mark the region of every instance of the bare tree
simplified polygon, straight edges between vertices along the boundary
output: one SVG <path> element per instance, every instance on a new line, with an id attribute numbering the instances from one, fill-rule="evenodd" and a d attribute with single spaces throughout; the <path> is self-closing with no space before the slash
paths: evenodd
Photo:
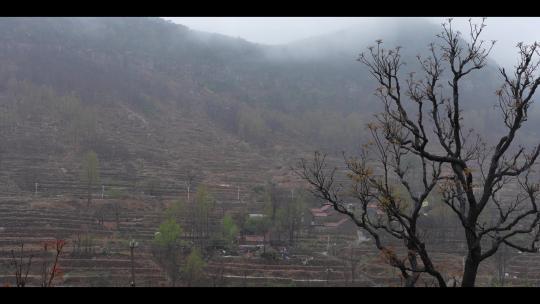
<path id="1" fill-rule="evenodd" d="M 24 243 L 21 243 L 20 247 L 21 247 L 19 258 L 15 256 L 14 250 L 11 250 L 11 265 L 15 268 L 16 286 L 19 287 L 25 287 L 27 282 L 28 275 L 32 262 L 33 255 L 29 255 L 27 262 L 23 262 L 24 250 Z"/>
<path id="2" fill-rule="evenodd" d="M 59 266 L 59 259 L 63 251 L 63 248 L 67 242 L 63 240 L 56 240 L 51 242 L 46 242 L 44 245 L 44 250 L 45 256 L 49 253 L 49 248 L 52 248 L 54 252 L 54 260 L 52 261 L 52 265 L 50 265 L 49 261 L 45 258 L 42 264 L 42 275 L 41 273 L 42 280 L 41 287 L 51 287 L 54 279 L 62 274 L 62 271 Z"/>
<path id="3" fill-rule="evenodd" d="M 342 186 L 335 183 L 334 176 L 336 169 L 328 172 L 324 155 L 316 153 L 313 162 L 309 165 L 305 160 L 301 161 L 300 175 L 313 186 L 313 194 L 331 203 L 338 212 L 348 215 L 356 225 L 367 231 L 373 238 L 376 246 L 390 265 L 399 269 L 401 275 L 405 281 L 405 286 L 411 287 L 415 285 L 421 273 L 425 272 L 435 277 L 440 286 L 446 286 L 443 276 L 435 268 L 421 238 L 421 234 L 417 229 L 417 222 L 420 216 L 420 210 L 422 203 L 433 189 L 440 175 L 440 168 L 436 167 L 432 179 L 428 181 L 427 165 L 424 171 L 425 188 L 420 195 L 413 194 L 405 178 L 405 171 L 400 165 L 401 153 L 397 150 L 391 150 L 391 145 L 383 145 L 376 129 L 372 128 L 373 136 L 377 139 L 383 171 L 382 175 L 376 175 L 367 162 L 367 150 L 358 158 L 350 158 L 346 160 L 352 184 L 351 191 L 344 192 Z M 407 206 L 403 198 L 399 197 L 395 191 L 398 182 L 392 183 L 390 179 L 396 175 L 402 175 L 400 181 L 407 189 L 413 201 L 412 206 Z M 390 237 L 404 242 L 407 252 L 407 259 L 403 259 L 388 245 Z M 372 209 L 374 205 L 384 211 L 384 216 Z M 355 210 L 348 207 L 351 201 L 357 202 Z M 419 258 L 424 266 L 419 265 Z"/>
<path id="4" fill-rule="evenodd" d="M 51 269 L 50 275 L 49 276 L 49 280 L 47 286 L 50 287 L 52 286 L 52 283 L 54 279 L 55 278 L 62 274 L 62 270 L 59 268 L 59 264 L 58 264 L 60 256 L 63 252 L 63 248 L 66 243 L 64 240 L 57 240 L 54 244 L 55 256 L 53 266 Z"/>
<path id="5" fill-rule="evenodd" d="M 505 279 L 507 272 L 507 267 L 509 258 L 508 253 L 507 247 L 503 243 L 499 249 L 494 255 L 494 260 L 497 271 L 497 283 L 502 287 L 504 287 L 506 282 L 505 283 Z"/>
<path id="6" fill-rule="evenodd" d="M 358 258 L 355 254 L 355 248 L 353 245 L 353 243 L 352 242 L 349 246 L 350 253 L 349 254 L 348 264 L 350 268 L 351 276 L 351 285 L 353 286 L 355 282 L 356 275 L 356 271 L 359 261 L 360 263 L 360 258 Z"/>
<path id="7" fill-rule="evenodd" d="M 377 247 L 385 253 L 389 249 L 382 244 L 380 232 L 403 241 L 408 251 L 407 263 L 390 254 L 390 264 L 399 269 L 410 287 L 420 273 L 427 273 L 436 278 L 439 286 L 445 286 L 442 274 L 433 266 L 422 237 L 417 230 L 418 214 L 424 199 L 435 189 L 443 196 L 442 200 L 455 214 L 464 230 L 467 250 L 461 285 L 467 287 L 475 285 L 479 264 L 497 252 L 501 244 L 526 252 L 537 252 L 540 215 L 536 202 L 540 186 L 530 181 L 530 174 L 540 152 L 540 145 L 535 146 L 529 153 L 515 142 L 516 135 L 528 118 L 528 112 L 540 80 L 537 70 L 540 45 L 536 41 L 533 45 L 518 44 L 519 62 L 511 73 L 500 67 L 503 84 L 496 94 L 506 133 L 492 145 L 485 143 L 481 136 L 465 125 L 459 86 L 466 75 L 486 67 L 488 56 L 496 41 L 486 43 L 479 38 L 485 26 L 484 19 L 480 25 L 470 22 L 470 35 L 468 43 L 461 39 L 461 34 L 452 28 L 452 22 L 450 18 L 439 35 L 440 44 L 429 44 L 430 56 L 424 59 L 418 56 L 423 77 L 417 78 L 413 72 L 404 78 L 400 70 L 403 65 L 399 47 L 389 50 L 382 48 L 382 41 L 378 40 L 376 46 L 369 48 L 369 53 L 360 55 L 359 61 L 364 64 L 380 86 L 376 93 L 383 102 L 384 112 L 376 117 L 378 122 L 369 125 L 373 139 L 372 143 L 364 147 L 361 158 L 347 158 L 347 165 L 352 184 L 351 195 L 345 195 L 334 181 L 334 171 L 327 172 L 324 157 L 317 153 L 311 165 L 302 160 L 300 173 L 313 187 L 314 192 L 334 205 L 336 211 L 349 215 L 357 225 L 371 234 Z M 417 158 L 421 162 L 422 189 L 412 189 L 407 179 L 407 169 L 401 165 L 404 156 Z M 385 213 L 374 220 L 368 213 L 367 206 L 374 202 Z M 361 203 L 358 213 L 347 210 L 345 202 L 354 198 Z M 381 167 L 382 174 L 375 175 L 368 161 L 368 155 L 376 154 L 372 161 Z M 407 200 L 394 194 L 397 183 L 406 188 Z M 496 210 L 497 220 L 485 221 L 486 210 Z M 499 193 L 514 191 L 514 198 L 501 199 Z M 417 256 L 423 264 L 418 265 Z"/>

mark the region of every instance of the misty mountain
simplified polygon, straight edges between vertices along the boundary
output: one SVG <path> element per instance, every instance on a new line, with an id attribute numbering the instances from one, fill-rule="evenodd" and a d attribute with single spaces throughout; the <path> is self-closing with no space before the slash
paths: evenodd
<path id="1" fill-rule="evenodd" d="M 304 39 L 295 42 L 280 46 L 274 46 L 270 53 L 273 57 L 292 58 L 296 60 L 320 60 L 324 58 L 334 57 L 337 60 L 350 61 L 351 58 L 356 58 L 358 54 L 366 50 L 369 46 L 374 45 L 376 40 L 381 39 L 388 47 L 399 46 L 406 47 L 402 50 L 408 55 L 414 55 L 423 53 L 426 46 L 441 30 L 440 26 L 434 24 L 429 21 L 413 18 L 382 18 L 378 20 L 364 20 L 358 21 L 356 25 L 336 32 Z"/>
<path id="2" fill-rule="evenodd" d="M 333 33 L 301 40 L 285 45 L 268 48 L 266 52 L 268 58 L 278 61 L 296 63 L 300 62 L 304 63 L 332 65 L 344 71 L 348 71 L 358 78 L 353 81 L 367 85 L 374 82 L 371 78 L 366 78 L 367 68 L 353 61 L 358 58 L 360 53 L 369 53 L 368 48 L 376 45 L 376 40 L 381 40 L 383 48 L 392 49 L 399 46 L 404 63 L 403 74 L 419 71 L 419 63 L 417 56 L 425 59 L 431 55 L 429 48 L 430 43 L 438 44 L 442 41 L 435 36 L 443 31 L 439 24 L 434 24 L 429 21 L 413 18 L 382 18 L 378 21 L 368 20 L 359 22 L 356 26 Z M 476 91 L 485 92 L 496 88 L 492 84 L 500 82 L 498 75 L 496 62 L 490 61 L 488 66 L 481 74 L 472 74 L 464 89 L 467 95 Z M 476 98 L 475 105 L 481 105 L 485 98 Z M 317 75 L 321 78 L 326 75 Z M 469 98 L 474 98 L 472 94 Z"/>
<path id="3" fill-rule="evenodd" d="M 201 32 L 157 18 L 0 18 L 0 105 L 2 109 L 2 180 L 16 180 L 12 188 L 28 190 L 36 179 L 77 180 L 78 159 L 85 150 L 94 150 L 109 165 L 108 182 L 122 184 L 146 182 L 154 178 L 165 179 L 171 184 L 178 180 L 178 173 L 188 166 L 201 166 L 208 180 L 221 181 L 229 179 L 263 181 L 267 176 L 254 176 L 243 173 L 273 167 L 277 162 L 287 166 L 299 154 L 317 149 L 354 150 L 364 138 L 364 127 L 381 105 L 373 94 L 376 85 L 362 65 L 356 61 L 358 54 L 380 37 L 387 47 L 402 46 L 407 68 L 414 69 L 417 54 L 425 51 L 440 27 L 427 22 L 406 22 L 406 26 L 384 22 L 360 24 L 353 28 L 280 46 L 267 46 L 221 35 Z M 464 97 L 475 127 L 486 130 L 491 117 L 488 110 L 496 101 L 493 94 L 500 82 L 494 64 L 464 83 Z M 24 163 L 25 172 L 13 168 Z"/>

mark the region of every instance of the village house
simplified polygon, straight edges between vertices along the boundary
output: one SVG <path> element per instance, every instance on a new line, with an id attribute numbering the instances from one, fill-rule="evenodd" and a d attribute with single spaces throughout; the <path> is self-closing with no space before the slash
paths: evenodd
<path id="1" fill-rule="evenodd" d="M 310 209 L 311 219 L 311 228 L 316 231 L 320 232 L 343 233 L 348 233 L 356 230 L 356 226 L 352 220 L 346 215 L 340 213 L 335 210 L 331 204 L 328 203 L 319 208 L 314 208 Z"/>

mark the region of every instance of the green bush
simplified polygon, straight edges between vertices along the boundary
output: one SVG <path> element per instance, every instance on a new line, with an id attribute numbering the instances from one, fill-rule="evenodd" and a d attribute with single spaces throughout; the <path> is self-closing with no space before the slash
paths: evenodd
<path id="1" fill-rule="evenodd" d="M 275 250 L 270 247 L 266 247 L 266 252 L 264 252 L 259 256 L 262 256 L 260 257 L 269 261 L 277 261 L 281 259 L 281 257 L 279 253 Z"/>

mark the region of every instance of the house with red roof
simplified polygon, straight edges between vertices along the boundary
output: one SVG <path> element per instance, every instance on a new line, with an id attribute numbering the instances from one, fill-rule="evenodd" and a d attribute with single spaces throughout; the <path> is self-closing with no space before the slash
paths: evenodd
<path id="1" fill-rule="evenodd" d="M 356 226 L 348 216 L 338 212 L 334 209 L 332 204 L 326 202 L 322 207 L 318 208 L 314 208 L 310 209 L 311 217 L 311 228 L 312 228 L 318 231 L 333 232 L 340 232 L 355 231 Z"/>
<path id="2" fill-rule="evenodd" d="M 324 224 L 327 220 L 327 218 L 331 217 L 335 212 L 332 205 L 328 203 L 327 203 L 322 206 L 323 207 L 317 208 L 312 208 L 310 209 L 311 217 L 311 226 L 320 226 Z"/>

